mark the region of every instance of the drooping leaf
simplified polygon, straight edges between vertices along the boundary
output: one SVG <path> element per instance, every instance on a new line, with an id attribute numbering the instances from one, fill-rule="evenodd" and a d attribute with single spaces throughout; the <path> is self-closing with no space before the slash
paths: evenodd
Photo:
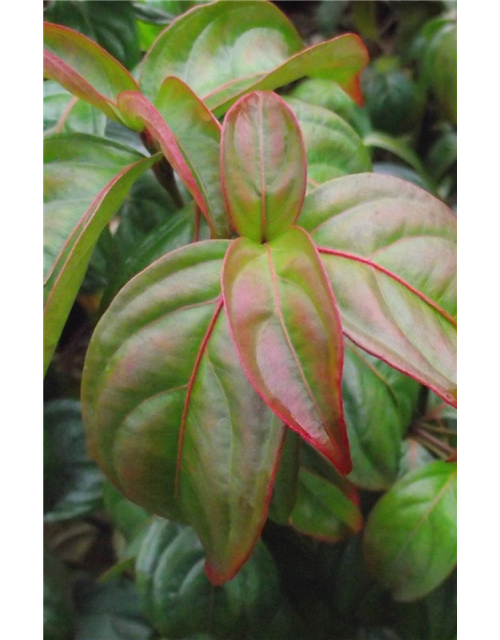
<path id="1" fill-rule="evenodd" d="M 44 405 L 44 520 L 48 522 L 78 518 L 91 512 L 102 506 L 102 492 L 103 476 L 93 461 L 88 458 L 86 451 L 86 443 L 81 414 L 80 402 L 70 399 L 50 401 Z"/>
<path id="2" fill-rule="evenodd" d="M 232 1 L 212 3 L 192 9 L 172 23 L 158 38 L 144 60 L 140 81 L 141 89 L 149 99 L 154 100 L 165 77 L 172 75 L 178 77 L 188 84 L 216 115 L 221 115 L 243 94 L 253 90 L 272 90 L 308 75 L 334 79 L 356 98 L 360 97 L 358 76 L 367 61 L 366 50 L 357 36 L 349 34 L 304 50 L 299 36 L 294 27 L 272 3 L 250 0 L 244 3 Z M 198 73 L 201 67 L 205 73 Z"/>
<path id="3" fill-rule="evenodd" d="M 136 82 L 124 67 L 119 64 L 114 58 L 98 45 L 88 38 L 71 29 L 48 23 L 44 23 L 44 76 L 55 80 L 74 95 L 85 100 L 102 111 L 111 119 L 123 122 L 116 107 L 118 94 L 123 91 L 138 89 Z"/>
<path id="4" fill-rule="evenodd" d="M 46 139 L 44 149 L 44 366 L 48 366 L 63 327 L 84 277 L 91 253 L 105 227 L 119 208 L 133 182 L 157 161 L 158 157 L 145 158 L 134 151 L 115 143 L 83 134 L 62 134 Z"/>
<path id="5" fill-rule="evenodd" d="M 350 342 L 346 341 L 342 389 L 345 415 L 353 468 L 349 479 L 360 487 L 371 490 L 380 490 L 389 488 L 397 477 L 400 461 L 401 440 L 409 424 L 412 412 L 417 399 L 419 388 L 418 383 L 397 371 L 388 366 L 354 347 Z"/>
<path id="6" fill-rule="evenodd" d="M 43 107 L 44 121 L 44 135 L 62 132 L 78 132 L 99 135 L 104 135 L 106 116 L 84 101 L 74 97 L 56 82 L 48 80 L 43 83 L 44 95 Z"/>
<path id="7" fill-rule="evenodd" d="M 338 303 L 344 331 L 351 340 L 370 353 L 431 388 L 448 403 L 456 406 L 456 232 L 456 217 L 444 204 L 421 189 L 392 177 L 372 174 L 362 174 L 335 179 L 321 186 L 307 196 L 298 222 L 310 233 L 318 248 Z"/>
<path id="8" fill-rule="evenodd" d="M 77 0 L 54 0 L 44 12 L 44 18 L 49 22 L 71 28 L 88 37 L 97 43 L 128 69 L 132 69 L 140 60 L 140 55 L 138 35 L 132 3 L 128 1 L 114 0 L 111 12 L 108 2 L 100 0 L 85 1 Z"/>
<path id="9" fill-rule="evenodd" d="M 189 527 L 156 518 L 142 544 L 136 565 L 136 581 L 143 610 L 155 627 L 168 637 L 182 639 L 196 633 L 211 632 L 218 638 L 252 637 L 263 632 L 278 612 L 282 600 L 277 572 L 272 558 L 264 545 L 259 542 L 248 561 L 235 578 L 218 589 L 210 584 L 203 571 L 204 553 L 194 531 Z"/>
<path id="10" fill-rule="evenodd" d="M 350 126 L 340 117 L 328 110 L 297 99 L 286 98 L 286 103 L 291 107 L 297 118 L 304 140 L 307 157 L 307 166 L 308 184 L 314 186 L 340 176 L 371 171 L 371 162 L 369 154 L 360 138 Z"/>
<path id="11" fill-rule="evenodd" d="M 258 244 L 247 238 L 240 238 L 232 243 L 226 255 L 222 279 L 223 293 L 231 332 L 244 368 L 252 384 L 264 400 L 281 419 L 331 460 L 343 474 L 348 473 L 351 467 L 341 401 L 340 385 L 343 351 L 341 328 L 333 296 L 316 251 L 306 233 L 298 227 L 292 227 L 268 244 Z"/>
<path id="12" fill-rule="evenodd" d="M 169 163 L 177 173 L 205 216 L 214 237 L 226 237 L 230 235 L 230 226 L 224 206 L 219 176 L 219 154 L 220 126 L 211 114 L 185 84 L 175 78 L 168 78 L 162 87 L 162 91 L 158 97 L 159 109 L 155 108 L 143 95 L 137 92 L 123 92 L 119 97 L 118 102 L 120 110 L 131 126 L 139 127 L 141 122 L 155 139 Z"/>
<path id="13" fill-rule="evenodd" d="M 290 108 L 273 92 L 255 92 L 238 101 L 227 114 L 224 122 L 221 146 L 221 164 L 224 195 L 233 224 L 238 233 L 258 242 L 276 237 L 298 217 L 305 193 L 307 172 L 305 151 L 299 125 Z"/>
<path id="14" fill-rule="evenodd" d="M 91 452 L 109 478 L 128 498 L 152 512 L 177 520 L 185 520 L 194 526 L 207 553 L 207 573 L 217 585 L 231 578 L 246 560 L 258 537 L 265 520 L 272 482 L 285 428 L 255 392 L 245 376 L 229 334 L 221 297 L 220 272 L 228 243 L 222 240 L 197 243 L 175 251 L 156 262 L 129 283 L 115 299 L 97 327 L 89 347 L 82 385 L 84 417 Z"/>
<path id="15" fill-rule="evenodd" d="M 421 598 L 440 585 L 454 568 L 457 559 L 456 502 L 457 464 L 437 461 L 410 473 L 397 482 L 378 502 L 369 517 L 364 534 L 364 547 L 367 564 L 380 583 L 391 591 L 393 598 L 398 601 L 409 602 Z"/>

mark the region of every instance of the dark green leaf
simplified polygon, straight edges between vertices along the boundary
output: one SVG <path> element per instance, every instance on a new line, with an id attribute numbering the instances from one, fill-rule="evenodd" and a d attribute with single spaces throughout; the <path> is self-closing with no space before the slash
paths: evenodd
<path id="1" fill-rule="evenodd" d="M 43 640 L 68 640 L 73 637 L 74 621 L 75 617 L 71 595 L 69 576 L 61 560 L 51 552 L 44 548 L 43 557 Z"/>
<path id="2" fill-rule="evenodd" d="M 44 509 L 46 522 L 78 518 L 99 508 L 102 503 L 102 488 L 103 476 L 95 464 L 87 457 L 80 402 L 68 399 L 69 400 L 55 400 L 45 404 L 44 411 Z"/>
<path id="3" fill-rule="evenodd" d="M 452 571 L 457 561 L 456 502 L 457 464 L 437 461 L 410 473 L 397 482 L 378 502 L 369 517 L 364 534 L 364 547 L 367 563 L 370 569 L 383 586 L 390 590 L 395 600 L 405 602 L 416 600 L 426 595 L 441 584 Z"/>
<path id="4" fill-rule="evenodd" d="M 423 75 L 428 85 L 436 97 L 443 113 L 444 117 L 450 120 L 452 124 L 456 124 L 457 120 L 457 26 L 456 21 L 450 20 L 438 21 L 435 25 L 427 25 L 425 29 L 432 29 L 424 54 L 423 65 Z"/>
<path id="5" fill-rule="evenodd" d="M 193 530 L 189 527 L 158 519 L 151 524 L 147 537 L 143 541 L 136 565 L 136 581 L 143 610 L 154 625 L 169 638 L 184 638 L 192 634 L 208 632 L 219 638 L 248 638 L 259 637 L 278 612 L 282 602 L 277 572 L 270 554 L 262 543 L 257 544 L 250 558 L 236 577 L 221 587 L 214 587 L 208 580 L 203 570 L 204 552 Z"/>
<path id="6" fill-rule="evenodd" d="M 290 429 L 286 429 L 286 434 L 278 468 L 275 477 L 273 487 L 273 492 L 269 507 L 268 517 L 281 524 L 287 524 L 297 498 L 297 489 L 299 468 L 300 438 L 297 433 Z"/>
<path id="7" fill-rule="evenodd" d="M 151 514 L 135 504 L 126 499 L 111 483 L 105 481 L 103 493 L 104 506 L 113 523 L 122 534 L 127 542 L 131 542 L 137 535 L 149 522 L 151 518 Z"/>

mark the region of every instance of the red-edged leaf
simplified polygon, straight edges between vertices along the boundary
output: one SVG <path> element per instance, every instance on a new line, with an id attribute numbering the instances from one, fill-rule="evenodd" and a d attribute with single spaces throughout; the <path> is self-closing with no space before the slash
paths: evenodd
<path id="1" fill-rule="evenodd" d="M 138 90 L 138 85 L 128 71 L 100 46 L 85 36 L 69 28 L 49 23 L 44 23 L 44 75 L 58 82 L 70 92 L 102 110 L 108 117 L 121 123 L 122 121 L 116 108 L 118 94 L 123 91 L 132 90 Z"/>
<path id="2" fill-rule="evenodd" d="M 200 208 L 208 222 L 212 235 L 216 237 L 221 232 L 220 187 L 214 183 L 213 166 L 218 167 L 218 145 L 214 145 L 220 133 L 215 129 L 211 114 L 202 121 L 198 121 L 197 129 L 202 128 L 204 136 L 193 140 L 188 137 L 186 145 L 186 123 L 180 124 L 181 134 L 177 136 L 159 112 L 141 93 L 129 91 L 120 94 L 118 98 L 119 109 L 131 126 L 137 126 L 140 121 L 158 143 L 169 163 L 178 174 Z M 197 120 L 199 101 L 185 85 L 181 90 L 188 99 L 183 105 L 186 110 L 182 114 L 187 113 L 193 120 Z M 208 190 L 215 191 L 219 209 L 209 211 L 207 187 L 206 179 L 208 179 Z M 207 164 L 204 154 L 206 150 L 212 165 L 207 176 Z M 210 140 L 207 148 L 199 146 L 206 136 Z M 180 88 L 180 82 L 174 80 L 176 90 Z M 217 218 L 219 230 L 217 229 L 213 217 Z M 179 126 L 180 117 L 176 117 L 175 122 Z M 204 170 L 200 173 L 197 168 L 201 165 Z M 225 228 L 226 233 L 228 228 L 226 223 Z M 166 107 L 163 100 L 161 105 Z M 194 98 L 191 102 L 188 97 Z"/>
<path id="3" fill-rule="evenodd" d="M 341 473 L 346 474 L 351 468 L 345 424 L 343 418 L 340 385 L 342 370 L 343 346 L 342 331 L 333 295 L 318 255 L 309 237 L 302 229 L 292 227 L 269 243 L 262 246 L 247 238 L 240 238 L 231 245 L 226 256 L 222 279 L 223 293 L 230 327 L 240 358 L 252 384 L 265 401 L 281 419 L 332 461 Z"/>
<path id="4" fill-rule="evenodd" d="M 361 174 L 337 179 L 323 185 L 306 197 L 299 222 L 308 230 L 317 246 L 337 299 L 345 333 L 359 346 L 432 389 L 449 404 L 456 405 L 456 217 L 444 204 L 420 188 L 393 177 L 373 174 Z"/>
<path id="5" fill-rule="evenodd" d="M 239 233 L 258 242 L 272 239 L 293 223 L 298 216 L 305 195 L 307 172 L 305 151 L 299 125 L 292 111 L 281 98 L 271 92 L 254 92 L 238 101 L 227 114 L 223 127 L 221 147 L 221 162 L 224 194 L 233 224 Z"/>
<path id="6" fill-rule="evenodd" d="M 154 263 L 125 286 L 114 300 L 98 325 L 89 346 L 82 384 L 83 414 L 91 453 L 111 481 L 130 499 L 148 510 L 173 520 L 185 520 L 196 529 L 207 555 L 206 573 L 216 585 L 232 578 L 247 559 L 259 536 L 266 517 L 273 479 L 284 435 L 284 426 L 253 389 L 242 368 L 229 334 L 221 296 L 220 273 L 228 243 L 224 241 L 204 241 L 176 250 Z"/>

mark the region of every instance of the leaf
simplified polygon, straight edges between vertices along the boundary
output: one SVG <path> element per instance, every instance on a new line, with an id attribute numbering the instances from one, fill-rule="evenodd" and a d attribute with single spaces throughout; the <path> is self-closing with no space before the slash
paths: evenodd
<path id="1" fill-rule="evenodd" d="M 46 139 L 44 147 L 44 198 L 45 202 L 44 221 L 44 366 L 48 366 L 63 327 L 84 277 L 92 250 L 96 244 L 102 231 L 119 208 L 134 181 L 157 161 L 158 157 L 145 158 L 134 151 L 115 143 L 83 134 L 62 134 Z"/>
<path id="2" fill-rule="evenodd" d="M 409 424 L 416 402 L 420 386 L 413 380 L 393 369 L 391 375 L 391 369 L 384 363 L 358 350 L 348 340 L 346 342 L 342 387 L 345 417 L 353 466 L 349 479 L 359 487 L 375 491 L 390 488 L 397 476 L 400 462 L 401 440 Z"/>
<path id="3" fill-rule="evenodd" d="M 90 451 L 113 484 L 129 499 L 151 512 L 193 524 L 207 553 L 207 572 L 214 584 L 220 584 L 232 577 L 249 556 L 265 521 L 272 483 L 284 434 L 284 427 L 253 390 L 242 369 L 229 335 L 221 298 L 220 273 L 228 243 L 223 240 L 196 243 L 168 254 L 132 280 L 116 297 L 96 329 L 88 349 L 82 384 L 84 416 Z"/>
<path id="4" fill-rule="evenodd" d="M 81 414 L 80 401 L 67 399 L 50 401 L 44 405 L 44 521 L 51 522 L 78 518 L 94 511 L 102 506 L 102 474 L 93 461 L 89 459 L 86 453 L 86 443 Z"/>
<path id="5" fill-rule="evenodd" d="M 306 233 L 297 227 L 292 227 L 269 243 L 262 246 L 245 237 L 235 240 L 228 249 L 222 274 L 222 288 L 231 333 L 246 373 L 257 392 L 280 418 L 332 461 L 341 473 L 348 473 L 351 467 L 341 401 L 340 384 L 343 346 L 340 325 L 334 299 L 315 249 Z"/>
<path id="6" fill-rule="evenodd" d="M 119 122 L 123 122 L 116 108 L 117 95 L 122 91 L 138 89 L 136 82 L 128 72 L 110 55 L 98 45 L 88 38 L 71 29 L 48 23 L 44 23 L 44 73 L 45 77 L 55 80 L 74 95 L 85 100 L 102 111 L 110 118 Z"/>
<path id="7" fill-rule="evenodd" d="M 457 469 L 456 464 L 437 461 L 407 475 L 396 483 L 380 500 L 371 512 L 364 533 L 364 551 L 369 568 L 384 587 L 390 590 L 395 601 L 408 602 L 421 598 L 440 585 L 454 568 L 457 559 L 456 540 L 456 489 Z"/>
<path id="8" fill-rule="evenodd" d="M 424 79 L 436 97 L 444 117 L 449 119 L 451 123 L 456 125 L 457 121 L 457 25 L 456 20 L 436 20 L 434 24 L 430 23 L 425 27 L 429 35 L 422 62 L 422 71 Z"/>
<path id="9" fill-rule="evenodd" d="M 118 101 L 120 110 L 132 127 L 138 127 L 141 122 L 157 142 L 169 163 L 177 173 L 205 216 L 215 238 L 230 235 L 230 227 L 225 210 L 219 179 L 219 152 L 220 126 L 213 117 L 187 86 L 174 78 L 168 78 L 163 87 L 162 92 L 158 98 L 160 107 L 168 120 L 168 125 L 161 113 L 139 92 L 125 92 L 120 95 Z M 182 112 L 174 112 L 181 107 Z M 185 126 L 188 119 L 189 126 Z"/>
<path id="10" fill-rule="evenodd" d="M 75 600 L 77 608 L 77 640 L 151 640 L 156 637 L 155 632 L 144 617 L 139 607 L 138 595 L 133 583 L 129 580 L 124 578 L 110 580 L 104 583 L 92 583 L 88 578 L 84 578 L 75 586 Z"/>
<path id="11" fill-rule="evenodd" d="M 48 80 L 43 83 L 44 95 L 43 107 L 44 117 L 44 135 L 61 132 L 79 132 L 104 136 L 106 121 L 105 115 L 91 106 L 86 102 L 77 99 L 55 82 Z"/>
<path id="12" fill-rule="evenodd" d="M 213 632 L 217 638 L 259 636 L 277 613 L 282 600 L 278 576 L 273 560 L 263 543 L 257 544 L 249 560 L 234 579 L 219 588 L 213 588 L 203 571 L 204 553 L 194 531 L 189 527 L 158 519 L 151 524 L 147 537 L 143 541 L 136 565 L 136 582 L 144 612 L 159 631 L 169 638 L 184 638 L 196 633 Z"/>
<path id="13" fill-rule="evenodd" d="M 258 242 L 272 239 L 293 223 L 299 215 L 305 193 L 307 172 L 305 151 L 299 125 L 293 113 L 283 100 L 271 92 L 255 92 L 238 101 L 227 114 L 224 122 L 221 147 L 222 184 L 229 214 L 237 232 Z"/>
<path id="14" fill-rule="evenodd" d="M 360 509 L 338 486 L 311 472 L 301 467 L 299 475 L 297 501 L 290 517 L 290 524 L 300 532 L 325 541 L 335 542 L 356 533 L 361 529 L 363 521 Z"/>
<path id="15" fill-rule="evenodd" d="M 130 2 L 114 0 L 112 12 L 107 2 L 98 0 L 86 1 L 79 1 L 57 0 L 50 4 L 44 13 L 45 20 L 69 27 L 87 36 L 101 46 L 110 54 L 128 69 L 132 69 L 140 60 L 140 54 L 138 36 L 133 7 Z"/>
<path id="16" fill-rule="evenodd" d="M 334 79 L 356 98 L 360 99 L 358 75 L 367 62 L 366 50 L 358 37 L 351 34 L 304 50 L 299 36 L 294 27 L 272 3 L 249 0 L 244 5 L 239 2 L 222 2 L 212 3 L 192 9 L 176 20 L 160 35 L 144 60 L 140 78 L 141 91 L 153 101 L 165 77 L 172 75 L 186 82 L 217 116 L 222 115 L 239 97 L 252 90 L 272 90 L 308 75 Z M 200 68 L 205 69 L 203 74 L 198 73 Z"/>
<path id="17" fill-rule="evenodd" d="M 297 500 L 297 489 L 299 469 L 300 441 L 298 434 L 290 429 L 286 429 L 284 443 L 273 485 L 273 492 L 269 506 L 268 517 L 275 522 L 282 524 L 288 524 L 289 518 Z"/>
<path id="18" fill-rule="evenodd" d="M 445 401 L 456 406 L 456 236 L 456 217 L 443 203 L 419 188 L 392 177 L 372 174 L 362 174 L 335 179 L 322 185 L 307 196 L 298 223 L 308 231 L 317 246 L 337 300 L 345 334 L 360 347 L 434 390 Z"/>
<path id="19" fill-rule="evenodd" d="M 328 110 L 297 99 L 286 98 L 286 102 L 292 109 L 297 118 L 304 140 L 307 157 L 308 184 L 315 186 L 333 178 L 372 170 L 370 157 L 360 138 L 343 119 Z"/>
<path id="20" fill-rule="evenodd" d="M 43 640 L 68 640 L 72 635 L 74 627 L 74 613 L 71 595 L 69 577 L 64 565 L 56 555 L 44 548 L 43 556 Z"/>
<path id="21" fill-rule="evenodd" d="M 137 505 L 128 500 L 110 483 L 106 481 L 103 488 L 104 505 L 107 513 L 115 526 L 123 535 L 126 541 L 130 543 L 151 521 L 151 514 Z"/>

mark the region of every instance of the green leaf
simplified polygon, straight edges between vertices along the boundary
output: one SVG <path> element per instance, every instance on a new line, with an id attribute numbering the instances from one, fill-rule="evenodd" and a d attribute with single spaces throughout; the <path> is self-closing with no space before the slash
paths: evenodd
<path id="1" fill-rule="evenodd" d="M 193 530 L 189 527 L 158 519 L 152 523 L 142 544 L 136 565 L 136 582 L 144 612 L 159 631 L 169 638 L 184 638 L 193 634 L 207 632 L 214 633 L 216 638 L 251 637 L 260 636 L 278 612 L 282 600 L 277 572 L 272 558 L 264 545 L 260 541 L 256 546 L 251 557 L 235 578 L 221 587 L 214 587 L 203 572 L 204 552 Z"/>
<path id="2" fill-rule="evenodd" d="M 122 122 L 116 107 L 117 96 L 120 92 L 128 90 L 137 90 L 137 84 L 130 74 L 110 55 L 98 45 L 86 37 L 71 29 L 44 22 L 44 76 L 55 80 L 74 95 L 85 100 L 102 111 L 111 119 Z"/>
<path id="3" fill-rule="evenodd" d="M 340 324 L 333 295 L 314 247 L 308 235 L 297 227 L 292 227 L 269 243 L 262 246 L 247 238 L 239 238 L 231 244 L 226 256 L 222 279 L 223 294 L 232 335 L 247 375 L 258 393 L 280 418 L 332 461 L 342 474 L 348 473 L 351 468 L 346 431 L 342 411 L 340 385 L 343 345 Z"/>
<path id="4" fill-rule="evenodd" d="M 325 541 L 335 542 L 356 533 L 361 529 L 363 521 L 361 512 L 357 504 L 350 499 L 337 485 L 329 482 L 320 476 L 301 467 L 299 475 L 297 501 L 290 517 L 290 524 L 300 532 Z"/>
<path id="5" fill-rule="evenodd" d="M 58 557 L 44 548 L 43 556 L 43 640 L 68 640 L 73 637 L 74 623 L 74 614 L 69 577 L 64 565 Z"/>
<path id="6" fill-rule="evenodd" d="M 130 543 L 139 533 L 144 527 L 148 525 L 152 517 L 150 513 L 128 500 L 109 482 L 105 482 L 103 489 L 104 506 L 113 523 L 123 535 L 126 541 Z"/>
<path id="7" fill-rule="evenodd" d="M 311 235 L 318 248 L 338 303 L 344 332 L 354 343 L 411 377 L 428 386 L 447 402 L 456 406 L 456 236 L 456 217 L 443 203 L 419 188 L 392 177 L 372 174 L 361 174 L 335 179 L 319 187 L 306 197 L 299 222 Z"/>
<path id="8" fill-rule="evenodd" d="M 44 135 L 61 132 L 78 132 L 99 135 L 103 136 L 107 119 L 103 113 L 95 109 L 86 102 L 74 97 L 57 83 L 53 81 L 48 80 L 43 83 L 44 93 L 43 109 L 44 115 Z"/>
<path id="9" fill-rule="evenodd" d="M 86 451 L 86 444 L 79 401 L 67 399 L 50 401 L 44 405 L 44 520 L 49 522 L 79 518 L 102 506 L 102 474 L 93 461 L 88 458 Z"/>
<path id="10" fill-rule="evenodd" d="M 413 438 L 409 437 L 404 440 L 401 444 L 401 454 L 398 477 L 402 478 L 409 473 L 433 462 L 435 458 L 426 448 Z"/>
<path id="11" fill-rule="evenodd" d="M 283 100 L 271 92 L 255 92 L 238 101 L 227 114 L 224 122 L 221 147 L 221 162 L 223 187 L 229 213 L 234 226 L 238 233 L 258 242 L 272 239 L 293 223 L 299 215 L 305 193 L 307 172 L 305 151 L 299 125 L 293 113 Z"/>
<path id="12" fill-rule="evenodd" d="M 389 488 L 397 477 L 400 461 L 401 440 L 409 424 L 412 412 L 415 406 L 419 390 L 418 383 L 365 353 L 360 351 L 347 340 L 345 354 L 342 386 L 344 409 L 353 467 L 349 479 L 358 486 L 370 490 L 380 490 Z"/>
<path id="13" fill-rule="evenodd" d="M 44 221 L 44 353 L 45 369 L 49 364 L 61 332 L 84 277 L 92 251 L 104 229 L 118 209 L 134 181 L 157 161 L 158 157 L 145 158 L 136 152 L 121 145 L 83 134 L 62 134 L 46 139 L 44 147 L 44 198 L 45 202 Z"/>
<path id="14" fill-rule="evenodd" d="M 123 92 L 118 99 L 120 111 L 132 127 L 146 126 L 147 132 L 155 139 L 172 168 L 176 171 L 186 187 L 205 216 L 214 237 L 231 236 L 229 222 L 223 202 L 219 172 L 219 154 L 220 126 L 213 116 L 185 84 L 174 78 L 167 78 L 158 97 L 160 112 L 139 92 Z"/>
<path id="15" fill-rule="evenodd" d="M 139 607 L 139 601 L 137 592 L 132 581 L 123 578 L 110 580 L 104 583 L 92 583 L 88 578 L 84 578 L 75 586 L 75 601 L 77 608 L 77 627 L 76 640 L 150 640 L 156 636 L 155 632 L 144 617 Z"/>
<path id="16" fill-rule="evenodd" d="M 430 25 L 432 29 L 432 34 L 425 49 L 423 61 L 423 75 L 426 82 L 436 97 L 445 118 L 449 119 L 452 124 L 457 124 L 457 26 L 456 21 L 450 20 L 436 22 L 436 26 Z"/>
<path id="17" fill-rule="evenodd" d="M 173 22 L 157 39 L 144 61 L 140 79 L 141 91 L 153 101 L 165 77 L 172 75 L 185 81 L 217 116 L 221 115 L 240 97 L 251 90 L 272 90 L 307 75 L 330 78 L 337 81 L 356 98 L 360 99 L 358 75 L 367 62 L 366 50 L 357 36 L 349 34 L 304 50 L 299 36 L 294 27 L 272 3 L 250 0 L 244 3 L 234 1 L 210 3 L 191 10 Z M 205 69 L 203 74 L 198 73 L 200 68 Z"/>
<path id="18" fill-rule="evenodd" d="M 396 483 L 378 502 L 369 517 L 364 534 L 364 549 L 369 568 L 384 587 L 390 590 L 394 599 L 403 602 L 409 602 L 421 598 L 440 585 L 455 567 L 457 557 L 456 539 L 456 494 L 457 464 L 437 461 L 407 475 Z"/>
<path id="19" fill-rule="evenodd" d="M 132 69 L 140 60 L 140 54 L 138 36 L 133 7 L 129 1 L 114 0 L 112 10 L 107 1 L 91 0 L 93 1 L 58 0 L 52 2 L 44 13 L 44 17 L 48 22 L 55 23 L 71 28 L 88 37 L 97 43 L 128 69 Z"/>
<path id="20" fill-rule="evenodd" d="M 258 537 L 265 520 L 271 487 L 285 428 L 252 388 L 243 371 L 230 337 L 222 304 L 220 281 L 221 263 L 229 243 L 223 241 L 198 242 L 173 252 L 153 264 L 123 288 L 102 318 L 89 345 L 82 384 L 85 423 L 91 452 L 113 484 L 127 497 L 149 511 L 177 520 L 185 520 L 194 526 L 207 553 L 207 572 L 213 583 L 220 584 L 232 577 L 246 560 Z"/>
<path id="21" fill-rule="evenodd" d="M 294 98 L 285 98 L 286 102 L 292 109 L 297 118 L 304 140 L 307 157 L 307 164 L 308 184 L 315 186 L 333 178 L 372 170 L 370 157 L 360 138 L 350 126 L 340 117 L 328 110 Z"/>
<path id="22" fill-rule="evenodd" d="M 288 524 L 289 518 L 296 502 L 299 467 L 300 446 L 301 442 L 298 434 L 290 429 L 286 429 L 284 443 L 273 485 L 273 492 L 269 507 L 268 517 L 275 522 L 282 524 Z"/>

